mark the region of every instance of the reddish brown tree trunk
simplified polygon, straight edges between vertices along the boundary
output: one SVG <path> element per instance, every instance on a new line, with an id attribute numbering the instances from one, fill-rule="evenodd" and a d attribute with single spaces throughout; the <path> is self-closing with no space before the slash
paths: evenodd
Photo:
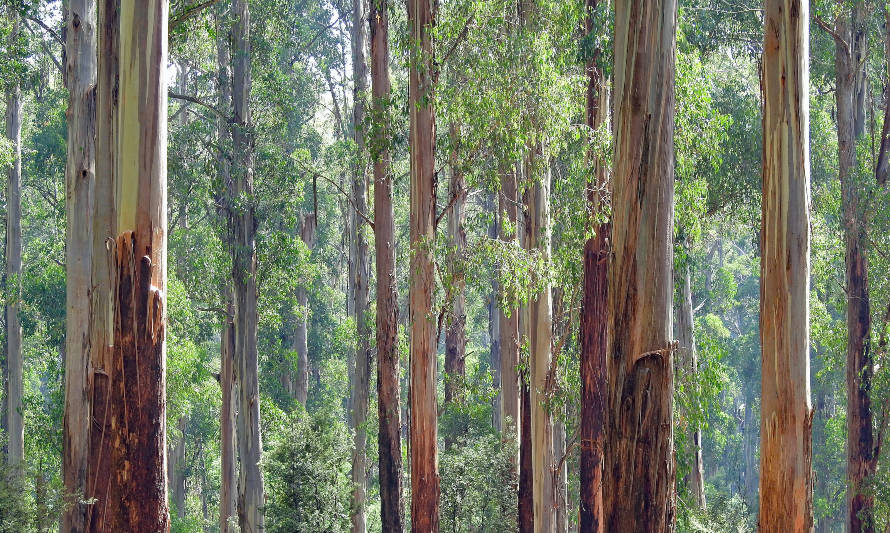
<path id="1" fill-rule="evenodd" d="M 410 400 L 410 441 L 412 497 L 412 531 L 437 533 L 439 526 L 439 484 L 437 438 L 437 406 L 436 397 L 437 369 L 434 319 L 432 315 L 432 297 L 434 289 L 433 252 L 435 243 L 436 189 L 434 166 L 435 160 L 435 118 L 434 103 L 435 67 L 432 34 L 436 20 L 437 0 L 409 0 L 408 5 L 408 23 L 411 29 L 411 38 L 417 45 L 410 58 L 409 79 L 410 141 L 410 234 L 411 254 L 409 320 L 411 325 L 410 366 L 411 383 Z"/>
<path id="2" fill-rule="evenodd" d="M 599 533 L 605 531 L 603 503 L 603 453 L 605 437 L 605 420 L 607 413 L 607 390 L 606 361 L 608 310 L 607 306 L 609 246 L 608 241 L 610 229 L 608 223 L 599 226 L 596 236 L 586 242 L 584 253 L 584 286 L 580 330 L 581 360 L 580 479 L 580 531 Z"/>
<path id="3" fill-rule="evenodd" d="M 389 102 L 391 95 L 389 67 L 388 18 L 388 0 L 371 0 L 369 16 L 371 49 L 372 105 L 379 123 L 370 144 L 374 175 L 374 216 L 377 288 L 377 314 L 376 321 L 378 414 L 379 424 L 378 445 L 382 532 L 387 533 L 402 533 L 403 527 L 401 433 L 398 336 L 398 297 L 397 293 L 393 198 L 393 180 L 391 171 Z"/>

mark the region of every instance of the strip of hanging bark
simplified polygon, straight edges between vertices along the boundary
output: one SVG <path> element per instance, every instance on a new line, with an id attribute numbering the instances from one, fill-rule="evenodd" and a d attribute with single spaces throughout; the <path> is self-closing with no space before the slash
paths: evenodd
<path id="1" fill-rule="evenodd" d="M 611 229 L 608 223 L 600 225 L 595 236 L 587 241 L 584 252 L 584 285 L 580 329 L 581 418 L 580 489 L 580 530 L 593 533 L 604 531 L 603 501 L 602 497 L 604 433 L 607 400 L 606 391 L 607 382 L 606 365 L 608 310 L 607 304 L 608 288 L 608 241 Z"/>

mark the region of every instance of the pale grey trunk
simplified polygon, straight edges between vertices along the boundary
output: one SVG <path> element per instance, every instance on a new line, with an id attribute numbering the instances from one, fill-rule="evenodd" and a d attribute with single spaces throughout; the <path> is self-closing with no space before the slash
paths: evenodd
<path id="1" fill-rule="evenodd" d="M 252 81 L 251 71 L 250 16 L 247 0 L 233 0 L 231 4 L 233 60 L 232 96 L 234 114 L 232 123 L 233 153 L 232 183 L 230 201 L 238 201 L 238 208 L 231 207 L 229 214 L 234 239 L 232 253 L 234 292 L 235 355 L 238 392 L 237 435 L 240 464 L 238 490 L 238 513 L 240 530 L 244 533 L 261 533 L 265 532 L 264 513 L 265 499 L 263 478 L 261 469 L 262 451 L 258 386 L 257 301 L 256 209 L 253 186 L 254 149 L 253 126 L 249 108 Z"/>
<path id="2" fill-rule="evenodd" d="M 516 452 L 511 458 L 515 469 L 519 467 L 520 417 L 519 351 L 520 337 L 526 333 L 519 326 L 519 308 L 505 309 L 498 306 L 498 323 L 500 351 L 500 390 L 502 430 L 516 437 Z M 504 244 L 514 247 L 519 247 L 519 236 L 522 232 L 518 231 L 519 217 L 516 171 L 512 170 L 501 173 L 501 186 L 498 194 L 499 238 Z"/>
<path id="3" fill-rule="evenodd" d="M 291 393 L 304 408 L 308 397 L 309 381 L 308 332 L 309 316 L 308 293 L 306 286 L 301 284 L 297 289 L 297 302 L 301 315 L 298 320 L 294 338 L 294 344 L 293 348 L 297 355 L 297 374 Z M 301 239 L 310 250 L 314 247 L 316 227 L 316 213 L 302 215 L 300 227 Z"/>
<path id="4" fill-rule="evenodd" d="M 90 297 L 93 237 L 90 219 L 92 210 L 96 147 L 96 121 L 95 108 L 97 67 L 95 31 L 95 3 L 90 0 L 71 0 L 68 5 L 65 21 L 66 36 L 65 75 L 69 92 L 69 104 L 67 112 L 68 134 L 66 173 L 66 297 L 65 396 L 63 431 L 63 474 L 65 491 L 80 498 L 87 497 L 89 473 L 91 412 L 90 357 Z M 63 529 L 78 532 L 85 529 L 90 506 L 76 504 L 68 508 L 63 518 Z"/>
<path id="5" fill-rule="evenodd" d="M 7 91 L 6 135 L 13 147 L 13 162 L 8 170 L 7 190 L 6 278 L 7 300 L 6 310 L 7 330 L 7 343 L 8 399 L 7 408 L 8 464 L 16 467 L 24 458 L 24 422 L 22 410 L 23 381 L 22 330 L 19 314 L 21 293 L 22 257 L 21 222 L 21 194 L 22 162 L 21 157 L 22 101 L 20 84 L 16 81 Z M 14 16 L 13 27 L 9 37 L 11 43 L 18 39 L 20 23 L 17 16 Z"/>
<path id="6" fill-rule="evenodd" d="M 369 316 L 369 296 L 371 272 L 369 247 L 366 235 L 368 228 L 363 219 L 357 212 L 352 214 L 352 245 L 354 256 L 352 287 L 353 307 L 356 326 L 357 342 L 351 391 L 351 420 L 354 433 L 352 461 L 352 477 L 353 487 L 351 517 L 352 533 L 365 533 L 367 508 L 367 436 L 366 421 L 368 417 L 371 358 Z M 365 129 L 365 105 L 368 89 L 367 77 L 368 73 L 366 56 L 368 47 L 367 0 L 354 0 L 352 16 L 352 55 L 354 88 L 353 129 L 357 153 L 352 179 L 352 198 L 354 207 L 363 213 L 367 211 L 368 170 Z"/>
<path id="7" fill-rule="evenodd" d="M 692 302 L 692 295 L 690 267 L 687 263 L 682 275 L 682 289 L 679 313 L 677 323 L 680 364 L 687 379 L 694 386 L 697 379 L 698 361 L 694 331 L 694 310 Z M 702 449 L 701 438 L 701 429 L 698 424 L 690 424 L 687 429 L 687 438 L 690 447 L 688 451 L 692 458 L 691 465 L 691 470 L 687 478 L 688 488 L 695 504 L 700 509 L 704 509 L 706 505 L 704 490 Z M 692 395 L 697 398 L 697 393 Z"/>
<path id="8" fill-rule="evenodd" d="M 174 444 L 169 450 L 168 461 L 168 475 L 169 483 L 172 489 L 173 501 L 176 511 L 178 517 L 183 519 L 186 515 L 186 488 L 185 465 L 185 451 L 187 420 L 186 416 L 181 416 L 177 425 L 179 432 L 178 438 Z"/>

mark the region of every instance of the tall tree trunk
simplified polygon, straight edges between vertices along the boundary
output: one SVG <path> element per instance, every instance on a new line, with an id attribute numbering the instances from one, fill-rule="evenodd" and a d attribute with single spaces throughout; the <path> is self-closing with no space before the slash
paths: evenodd
<path id="1" fill-rule="evenodd" d="M 866 245 L 867 239 L 867 223 L 860 205 L 859 185 L 856 179 L 856 141 L 864 132 L 864 112 L 860 113 L 860 91 L 864 91 L 861 81 L 865 77 L 862 57 L 865 52 L 862 25 L 862 6 L 854 7 L 851 15 L 841 12 L 835 22 L 835 48 L 838 155 L 838 175 L 841 186 L 845 252 L 847 306 L 846 315 L 848 333 L 846 368 L 847 408 L 847 526 L 850 533 L 875 532 L 873 513 L 874 499 L 865 487 L 875 470 L 871 404 L 871 381 L 873 365 L 870 347 L 871 323 Z"/>
<path id="2" fill-rule="evenodd" d="M 555 472 L 554 479 L 554 485 L 555 515 L 554 530 L 558 533 L 565 533 L 568 531 L 567 486 L 568 476 L 566 456 L 567 452 L 566 447 L 566 428 L 565 423 L 561 420 L 555 420 L 553 424 L 553 460 Z M 563 407 L 562 417 L 566 414 Z"/>
<path id="3" fill-rule="evenodd" d="M 489 365 L 492 376 L 492 386 L 495 392 L 492 402 L 492 424 L 495 430 L 499 432 L 504 431 L 502 412 L 501 357 L 500 338 L 500 322 L 497 301 L 499 286 L 497 275 L 492 275 L 491 284 L 491 290 L 488 301 L 489 326 L 488 330 L 490 343 L 489 350 Z M 492 241 L 498 238 L 500 219 L 494 192 L 487 199 L 487 209 L 492 215 L 492 221 L 489 227 L 488 236 Z"/>
<path id="4" fill-rule="evenodd" d="M 302 315 L 298 321 L 294 339 L 294 349 L 297 355 L 297 374 L 292 393 L 299 403 L 305 407 L 308 398 L 309 380 L 308 329 L 309 320 L 308 291 L 307 287 L 302 284 L 297 289 L 297 302 Z M 317 213 L 313 212 L 301 215 L 300 230 L 301 239 L 310 250 L 315 246 L 317 222 L 316 218 Z"/>
<path id="5" fill-rule="evenodd" d="M 395 231 L 393 203 L 393 181 L 390 150 L 391 134 L 391 121 L 389 113 L 391 90 L 389 69 L 388 12 L 387 0 L 371 0 L 369 16 L 371 53 L 372 105 L 376 119 L 370 146 L 374 177 L 374 216 L 377 286 L 376 291 L 376 330 L 377 364 L 379 476 L 382 532 L 387 533 L 399 533 L 403 531 L 404 516 L 402 494 L 402 476 L 400 394 L 398 336 L 398 301 L 396 276 Z"/>
<path id="6" fill-rule="evenodd" d="M 614 136 L 612 223 L 612 255 L 608 294 L 609 307 L 608 408 L 605 457 L 604 504 L 607 530 L 622 533 L 638 531 L 664 532 L 673 530 L 676 514 L 675 506 L 672 408 L 673 396 L 672 290 L 673 214 L 674 171 L 673 167 L 674 91 L 677 9 L 676 1 L 640 2 L 621 0 L 615 3 L 614 76 Z"/>
<path id="7" fill-rule="evenodd" d="M 885 111 L 880 140 L 879 154 L 875 168 L 875 175 L 877 183 L 882 186 L 886 184 L 887 180 L 890 175 L 890 10 L 885 6 L 883 10 L 885 21 L 884 25 L 885 29 L 885 60 L 887 81 L 884 88 L 885 104 Z"/>
<path id="8" fill-rule="evenodd" d="M 96 54 L 94 4 L 91 0 L 69 1 L 66 20 L 66 78 L 69 91 L 68 121 L 68 154 L 66 168 L 66 299 L 65 400 L 63 428 L 63 475 L 66 492 L 77 498 L 63 515 L 63 528 L 67 531 L 81 532 L 87 530 L 89 506 L 81 503 L 92 496 L 89 485 L 92 451 L 90 439 L 91 403 L 90 370 L 90 298 L 92 251 L 93 246 L 91 217 L 96 148 Z M 9 419 L 10 447 L 20 431 Z M 10 375 L 10 400 L 13 396 L 13 379 Z M 9 403 L 9 413 L 13 413 L 15 404 Z M 104 504 L 105 494 L 98 494 Z"/>
<path id="9" fill-rule="evenodd" d="M 438 0 L 409 0 L 408 5 L 408 21 L 412 43 L 418 43 L 410 56 L 409 79 L 410 146 L 410 237 L 411 251 L 409 312 L 410 334 L 410 437 L 412 500 L 411 507 L 412 531 L 437 533 L 439 528 L 439 507 L 440 487 L 438 470 L 436 385 L 437 381 L 437 367 L 434 319 L 432 315 L 432 297 L 434 289 L 433 253 L 435 242 L 436 193 L 435 164 L 435 113 L 434 106 L 435 66 L 432 34 L 434 30 Z"/>
<path id="10" fill-rule="evenodd" d="M 680 366 L 686 375 L 693 379 L 697 371 L 698 363 L 694 332 L 694 312 L 692 298 L 690 267 L 688 261 L 683 270 L 681 282 L 682 290 L 677 326 L 680 362 Z M 704 509 L 706 505 L 704 490 L 702 447 L 701 442 L 701 429 L 697 424 L 693 424 L 688 427 L 687 435 L 692 458 L 691 469 L 687 479 L 687 485 L 697 509 Z"/>
<path id="11" fill-rule="evenodd" d="M 533 533 L 535 529 L 533 483 L 533 475 L 531 413 L 530 391 L 527 381 L 527 376 L 524 371 L 520 377 L 521 417 L 519 431 L 521 438 L 519 448 L 518 511 L 518 526 L 519 533 Z"/>
<path id="12" fill-rule="evenodd" d="M 236 495 L 236 461 L 235 457 L 236 439 L 235 429 L 236 421 L 235 396 L 237 396 L 235 370 L 235 341 L 234 308 L 230 294 L 226 290 L 227 308 L 227 314 L 221 334 L 220 356 L 221 360 L 220 383 L 222 391 L 222 398 L 220 414 L 220 430 L 221 464 L 220 468 L 221 484 L 219 500 L 219 520 L 221 533 L 228 533 L 234 529 L 230 527 L 230 519 L 235 516 L 237 506 Z"/>
<path id="13" fill-rule="evenodd" d="M 7 337 L 7 368 L 8 376 L 7 391 L 7 464 L 16 467 L 24 460 L 23 381 L 22 328 L 19 315 L 22 281 L 21 199 L 22 157 L 21 135 L 22 125 L 22 100 L 20 84 L 17 79 L 6 91 L 6 134 L 13 147 L 13 160 L 7 175 L 6 279 L 7 303 L 6 307 Z M 9 36 L 10 44 L 16 47 L 20 28 L 20 22 L 17 14 L 13 16 L 12 28 Z M 92 86 L 87 90 L 93 98 Z M 89 121 L 91 126 L 94 119 L 90 116 Z"/>
<path id="14" fill-rule="evenodd" d="M 168 531 L 165 380 L 167 189 L 166 161 L 167 123 L 167 86 L 166 82 L 168 5 L 164 0 L 131 1 L 121 1 L 120 12 L 119 133 L 117 147 L 116 243 L 114 269 L 115 275 L 113 363 L 111 369 L 108 406 L 112 447 L 110 451 L 113 476 L 106 495 L 100 495 L 99 531 Z"/>
<path id="15" fill-rule="evenodd" d="M 462 263 L 466 247 L 466 233 L 464 228 L 466 189 L 464 173 L 458 158 L 459 130 L 453 123 L 449 130 L 452 147 L 450 156 L 451 176 L 449 187 L 449 201 L 451 205 L 448 215 L 448 268 L 450 283 L 450 308 L 448 312 L 445 340 L 445 403 L 450 403 L 458 399 L 465 374 L 466 338 L 466 304 L 464 275 Z"/>
<path id="16" fill-rule="evenodd" d="M 352 291 L 357 340 L 351 397 L 353 435 L 352 466 L 352 533 L 362 533 L 366 532 L 367 496 L 367 434 L 366 423 L 369 406 L 371 362 L 369 315 L 369 297 L 371 270 L 367 233 L 368 229 L 361 216 L 355 213 L 353 217 L 352 237 L 355 254 L 354 274 Z M 352 35 L 353 80 L 354 84 L 353 130 L 357 153 L 352 176 L 352 199 L 354 207 L 363 213 L 367 212 L 368 170 L 365 129 L 365 108 L 367 96 L 367 68 L 366 51 L 368 43 L 367 10 L 367 0 L 353 0 Z"/>
<path id="17" fill-rule="evenodd" d="M 580 361 L 581 388 L 580 453 L 580 502 L 579 531 L 601 533 L 605 531 L 603 500 L 603 455 L 607 409 L 607 387 L 606 364 L 608 311 L 607 305 L 609 248 L 608 239 L 610 231 L 608 224 L 602 224 L 595 236 L 586 243 L 584 253 L 584 290 L 582 300 L 580 335 L 581 354 Z"/>
<path id="18" fill-rule="evenodd" d="M 238 518 L 241 532 L 261 533 L 265 530 L 263 510 L 265 505 L 263 476 L 261 471 L 262 447 L 259 416 L 258 363 L 257 330 L 258 323 L 257 304 L 256 208 L 253 188 L 254 150 L 253 126 L 249 106 L 252 81 L 251 70 L 250 17 L 247 0 L 233 0 L 231 6 L 233 59 L 232 97 L 234 114 L 232 122 L 233 156 L 229 220 L 233 237 L 232 260 L 232 274 L 234 285 L 234 308 L 236 376 L 238 389 L 237 435 L 240 462 L 238 491 Z"/>
<path id="19" fill-rule="evenodd" d="M 535 531 L 541 533 L 553 531 L 555 524 L 555 512 L 553 438 L 553 425 L 549 409 L 548 395 L 550 391 L 552 378 L 550 372 L 552 349 L 552 298 L 549 280 L 539 293 L 533 296 L 529 303 L 528 339 L 529 352 L 531 416 Z M 545 263 L 549 264 L 551 247 L 550 220 L 550 175 L 549 162 L 542 157 L 541 151 L 538 147 L 528 161 L 526 178 L 531 182 L 535 173 L 540 173 L 540 178 L 530 184 L 527 223 L 525 227 L 527 249 L 536 251 Z"/>
<path id="20" fill-rule="evenodd" d="M 603 502 L 603 469 L 607 407 L 607 368 L 606 364 L 608 309 L 607 304 L 610 224 L 604 222 L 596 223 L 607 195 L 608 181 L 605 164 L 593 154 L 589 154 L 594 171 L 588 183 L 588 200 L 591 224 L 596 224 L 594 234 L 585 244 L 582 304 L 580 320 L 580 346 L 581 410 L 580 433 L 581 448 L 579 462 L 580 476 L 579 531 L 602 533 L 605 529 Z M 592 131 L 604 125 L 608 118 L 608 90 L 598 63 L 602 51 L 596 48 L 587 62 L 586 124 Z M 599 0 L 586 0 L 586 30 L 588 37 L 603 29 L 594 28 L 595 14 L 600 4 Z"/>
<path id="21" fill-rule="evenodd" d="M 185 416 L 181 416 L 178 422 L 178 429 L 180 433 L 180 437 L 171 449 L 168 460 L 168 475 L 169 483 L 172 488 L 172 499 L 175 509 L 177 517 L 181 519 L 186 516 L 186 479 L 184 474 L 185 462 L 185 446 L 187 419 Z"/>
<path id="22" fill-rule="evenodd" d="M 235 350 L 235 336 L 233 288 L 227 281 L 221 289 L 221 298 L 226 310 L 220 330 L 220 377 L 221 397 L 220 420 L 220 478 L 219 517 L 220 533 L 231 532 L 230 522 L 236 514 L 237 503 L 236 486 L 237 465 L 236 456 L 236 406 L 237 388 Z M 218 187 L 216 191 L 217 214 L 222 228 L 220 238 L 226 250 L 231 250 L 233 246 L 233 235 L 227 219 L 229 202 L 228 193 L 232 182 L 231 163 L 231 133 L 228 122 L 222 117 L 217 117 L 218 150 L 216 155 Z M 232 100 L 231 95 L 232 81 L 230 67 L 230 34 L 225 5 L 219 4 L 214 8 L 214 20 L 216 35 L 218 108 L 227 116 L 231 113 Z"/>
<path id="23" fill-rule="evenodd" d="M 517 444 L 521 441 L 519 361 L 519 308 L 505 309 L 499 306 L 498 317 L 500 338 L 501 418 L 506 431 L 515 433 Z M 518 234 L 516 230 L 518 221 L 517 196 L 517 182 L 515 170 L 501 173 L 501 189 L 498 194 L 499 230 L 499 238 L 505 243 L 518 247 Z M 519 466 L 519 449 L 517 445 L 517 454 L 513 459 L 514 468 Z"/>
<path id="24" fill-rule="evenodd" d="M 808 115 L 809 111 L 808 34 L 809 6 L 806 0 L 767 0 L 765 7 L 765 34 L 762 83 L 764 99 L 763 116 L 763 185 L 761 245 L 761 316 L 760 323 L 762 352 L 761 407 L 760 502 L 759 531 L 809 532 L 813 527 L 811 442 L 812 419 L 809 383 L 809 220 L 810 200 Z"/>

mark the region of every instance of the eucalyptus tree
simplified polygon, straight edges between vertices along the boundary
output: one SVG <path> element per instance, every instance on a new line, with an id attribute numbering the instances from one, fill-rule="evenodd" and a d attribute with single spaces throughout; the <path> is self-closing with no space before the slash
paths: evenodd
<path id="1" fill-rule="evenodd" d="M 92 421 L 92 393 L 90 383 L 96 383 L 91 373 L 90 328 L 90 290 L 92 283 L 92 212 L 96 157 L 96 87 L 97 68 L 95 30 L 96 26 L 95 2 L 90 0 L 69 3 L 66 21 L 66 66 L 69 101 L 67 114 L 68 128 L 68 155 L 66 167 L 66 311 L 65 386 L 63 474 L 66 490 L 85 501 L 92 496 L 88 481 L 90 477 L 90 460 L 93 456 L 90 430 Z M 63 527 L 85 532 L 92 523 L 88 518 L 89 506 L 77 503 L 68 508 L 63 519 Z M 107 492 L 101 495 L 103 503 L 109 498 Z"/>
<path id="2" fill-rule="evenodd" d="M 379 477 L 381 505 L 381 520 L 383 531 L 390 533 L 401 533 L 403 529 L 402 462 L 401 446 L 398 331 L 398 301 L 396 275 L 395 230 L 393 203 L 393 175 L 391 165 L 391 86 L 389 68 L 389 13 L 387 0 L 370 0 L 369 21 L 370 28 L 372 104 L 372 126 L 369 149 L 373 165 L 374 189 L 374 219 L 376 262 L 376 333 L 377 365 Z"/>
<path id="3" fill-rule="evenodd" d="M 432 298 L 435 287 L 433 252 L 435 243 L 436 193 L 435 164 L 436 143 L 435 87 L 436 73 L 433 39 L 438 0 L 411 0 L 407 10 L 411 40 L 415 43 L 410 49 L 409 74 L 410 155 L 410 244 L 411 248 L 409 314 L 410 332 L 410 418 L 411 512 L 412 531 L 439 532 L 439 500 L 440 492 L 438 466 L 436 384 L 437 380 L 434 319 L 432 309 Z"/>
<path id="4" fill-rule="evenodd" d="M 812 448 L 812 412 L 810 399 L 809 332 L 810 165 L 809 150 L 809 3 L 805 0 L 767 0 L 766 5 L 763 68 L 763 193 L 761 243 L 761 343 L 762 349 L 761 406 L 760 506 L 759 531 L 811 532 L 813 525 L 813 475 L 811 467 Z"/>
<path id="5" fill-rule="evenodd" d="M 607 530 L 620 532 L 641 531 L 672 531 L 676 517 L 672 420 L 673 410 L 672 275 L 674 184 L 674 69 L 676 54 L 677 3 L 671 0 L 641 4 L 622 0 L 615 3 L 613 92 L 614 102 L 613 142 L 612 259 L 609 277 L 608 429 L 606 433 L 604 499 Z"/>

